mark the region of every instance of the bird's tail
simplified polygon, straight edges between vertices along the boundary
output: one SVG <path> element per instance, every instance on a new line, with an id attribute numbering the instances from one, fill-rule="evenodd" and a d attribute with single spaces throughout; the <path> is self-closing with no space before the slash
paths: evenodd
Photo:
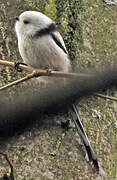
<path id="1" fill-rule="evenodd" d="M 87 153 L 86 156 L 86 160 L 88 161 L 92 161 L 96 169 L 99 170 L 98 160 L 97 159 L 96 155 L 91 146 L 86 133 L 84 129 L 83 125 L 80 119 L 77 108 L 75 104 L 72 105 L 72 110 L 73 110 L 76 116 L 76 117 L 75 119 L 73 115 L 71 112 L 73 122 L 74 122 L 79 135 L 80 135 L 80 136 L 85 147 Z"/>

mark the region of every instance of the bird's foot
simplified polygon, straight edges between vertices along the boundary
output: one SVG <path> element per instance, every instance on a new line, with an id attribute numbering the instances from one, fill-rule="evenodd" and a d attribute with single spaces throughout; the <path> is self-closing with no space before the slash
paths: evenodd
<path id="1" fill-rule="evenodd" d="M 19 62 L 17 62 L 17 64 L 16 62 L 14 66 L 15 68 L 18 72 L 22 72 L 22 67 L 21 69 L 20 65 L 26 65 L 27 67 L 27 64 Z"/>

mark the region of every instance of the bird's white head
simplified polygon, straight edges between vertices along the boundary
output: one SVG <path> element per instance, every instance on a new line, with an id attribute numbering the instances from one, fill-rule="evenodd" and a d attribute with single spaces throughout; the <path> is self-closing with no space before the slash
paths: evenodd
<path id="1" fill-rule="evenodd" d="M 15 29 L 16 33 L 18 37 L 18 38 L 22 36 L 32 36 L 38 31 L 42 29 L 47 27 L 48 25 L 52 23 L 52 20 L 48 17 L 40 12 L 34 11 L 26 11 L 21 14 L 20 15 L 20 16 L 16 18 Z"/>

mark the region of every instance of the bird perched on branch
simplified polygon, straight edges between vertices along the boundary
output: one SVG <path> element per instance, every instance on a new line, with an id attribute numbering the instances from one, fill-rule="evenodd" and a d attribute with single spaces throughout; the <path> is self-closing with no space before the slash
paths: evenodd
<path id="1" fill-rule="evenodd" d="M 32 11 L 27 11 L 25 12 L 24 12 L 18 17 L 16 19 L 15 29 L 18 40 L 18 46 L 20 54 L 24 62 L 25 63 L 30 66 L 34 68 L 43 69 L 50 69 L 55 71 L 59 71 L 68 72 L 72 70 L 66 47 L 65 46 L 63 39 L 58 30 L 54 22 L 48 17 L 40 12 Z M 75 112 L 76 118 L 77 119 L 73 118 L 73 122 L 74 121 L 79 134 L 80 135 L 86 149 L 87 155 L 87 160 L 92 161 L 93 161 L 94 165 L 97 169 L 99 169 L 98 162 L 94 152 L 90 144 L 87 136 L 79 117 L 78 112 L 75 105 L 73 105 L 71 109 Z"/>
<path id="2" fill-rule="evenodd" d="M 18 39 L 18 43 L 19 51 L 24 62 L 29 65 L 35 68 L 46 69 L 46 68 L 58 71 L 68 72 L 69 71 L 71 67 L 66 48 L 63 40 L 60 34 L 57 29 L 56 25 L 52 22 L 52 20 L 45 15 L 39 12 L 31 11 L 26 11 L 16 18 L 17 22 L 16 20 L 15 28 Z"/>

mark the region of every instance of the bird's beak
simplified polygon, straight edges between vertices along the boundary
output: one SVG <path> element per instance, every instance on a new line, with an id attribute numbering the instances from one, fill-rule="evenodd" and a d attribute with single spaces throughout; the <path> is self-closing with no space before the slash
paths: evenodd
<path id="1" fill-rule="evenodd" d="M 15 21 L 19 21 L 19 17 L 14 18 L 17 20 Z"/>

